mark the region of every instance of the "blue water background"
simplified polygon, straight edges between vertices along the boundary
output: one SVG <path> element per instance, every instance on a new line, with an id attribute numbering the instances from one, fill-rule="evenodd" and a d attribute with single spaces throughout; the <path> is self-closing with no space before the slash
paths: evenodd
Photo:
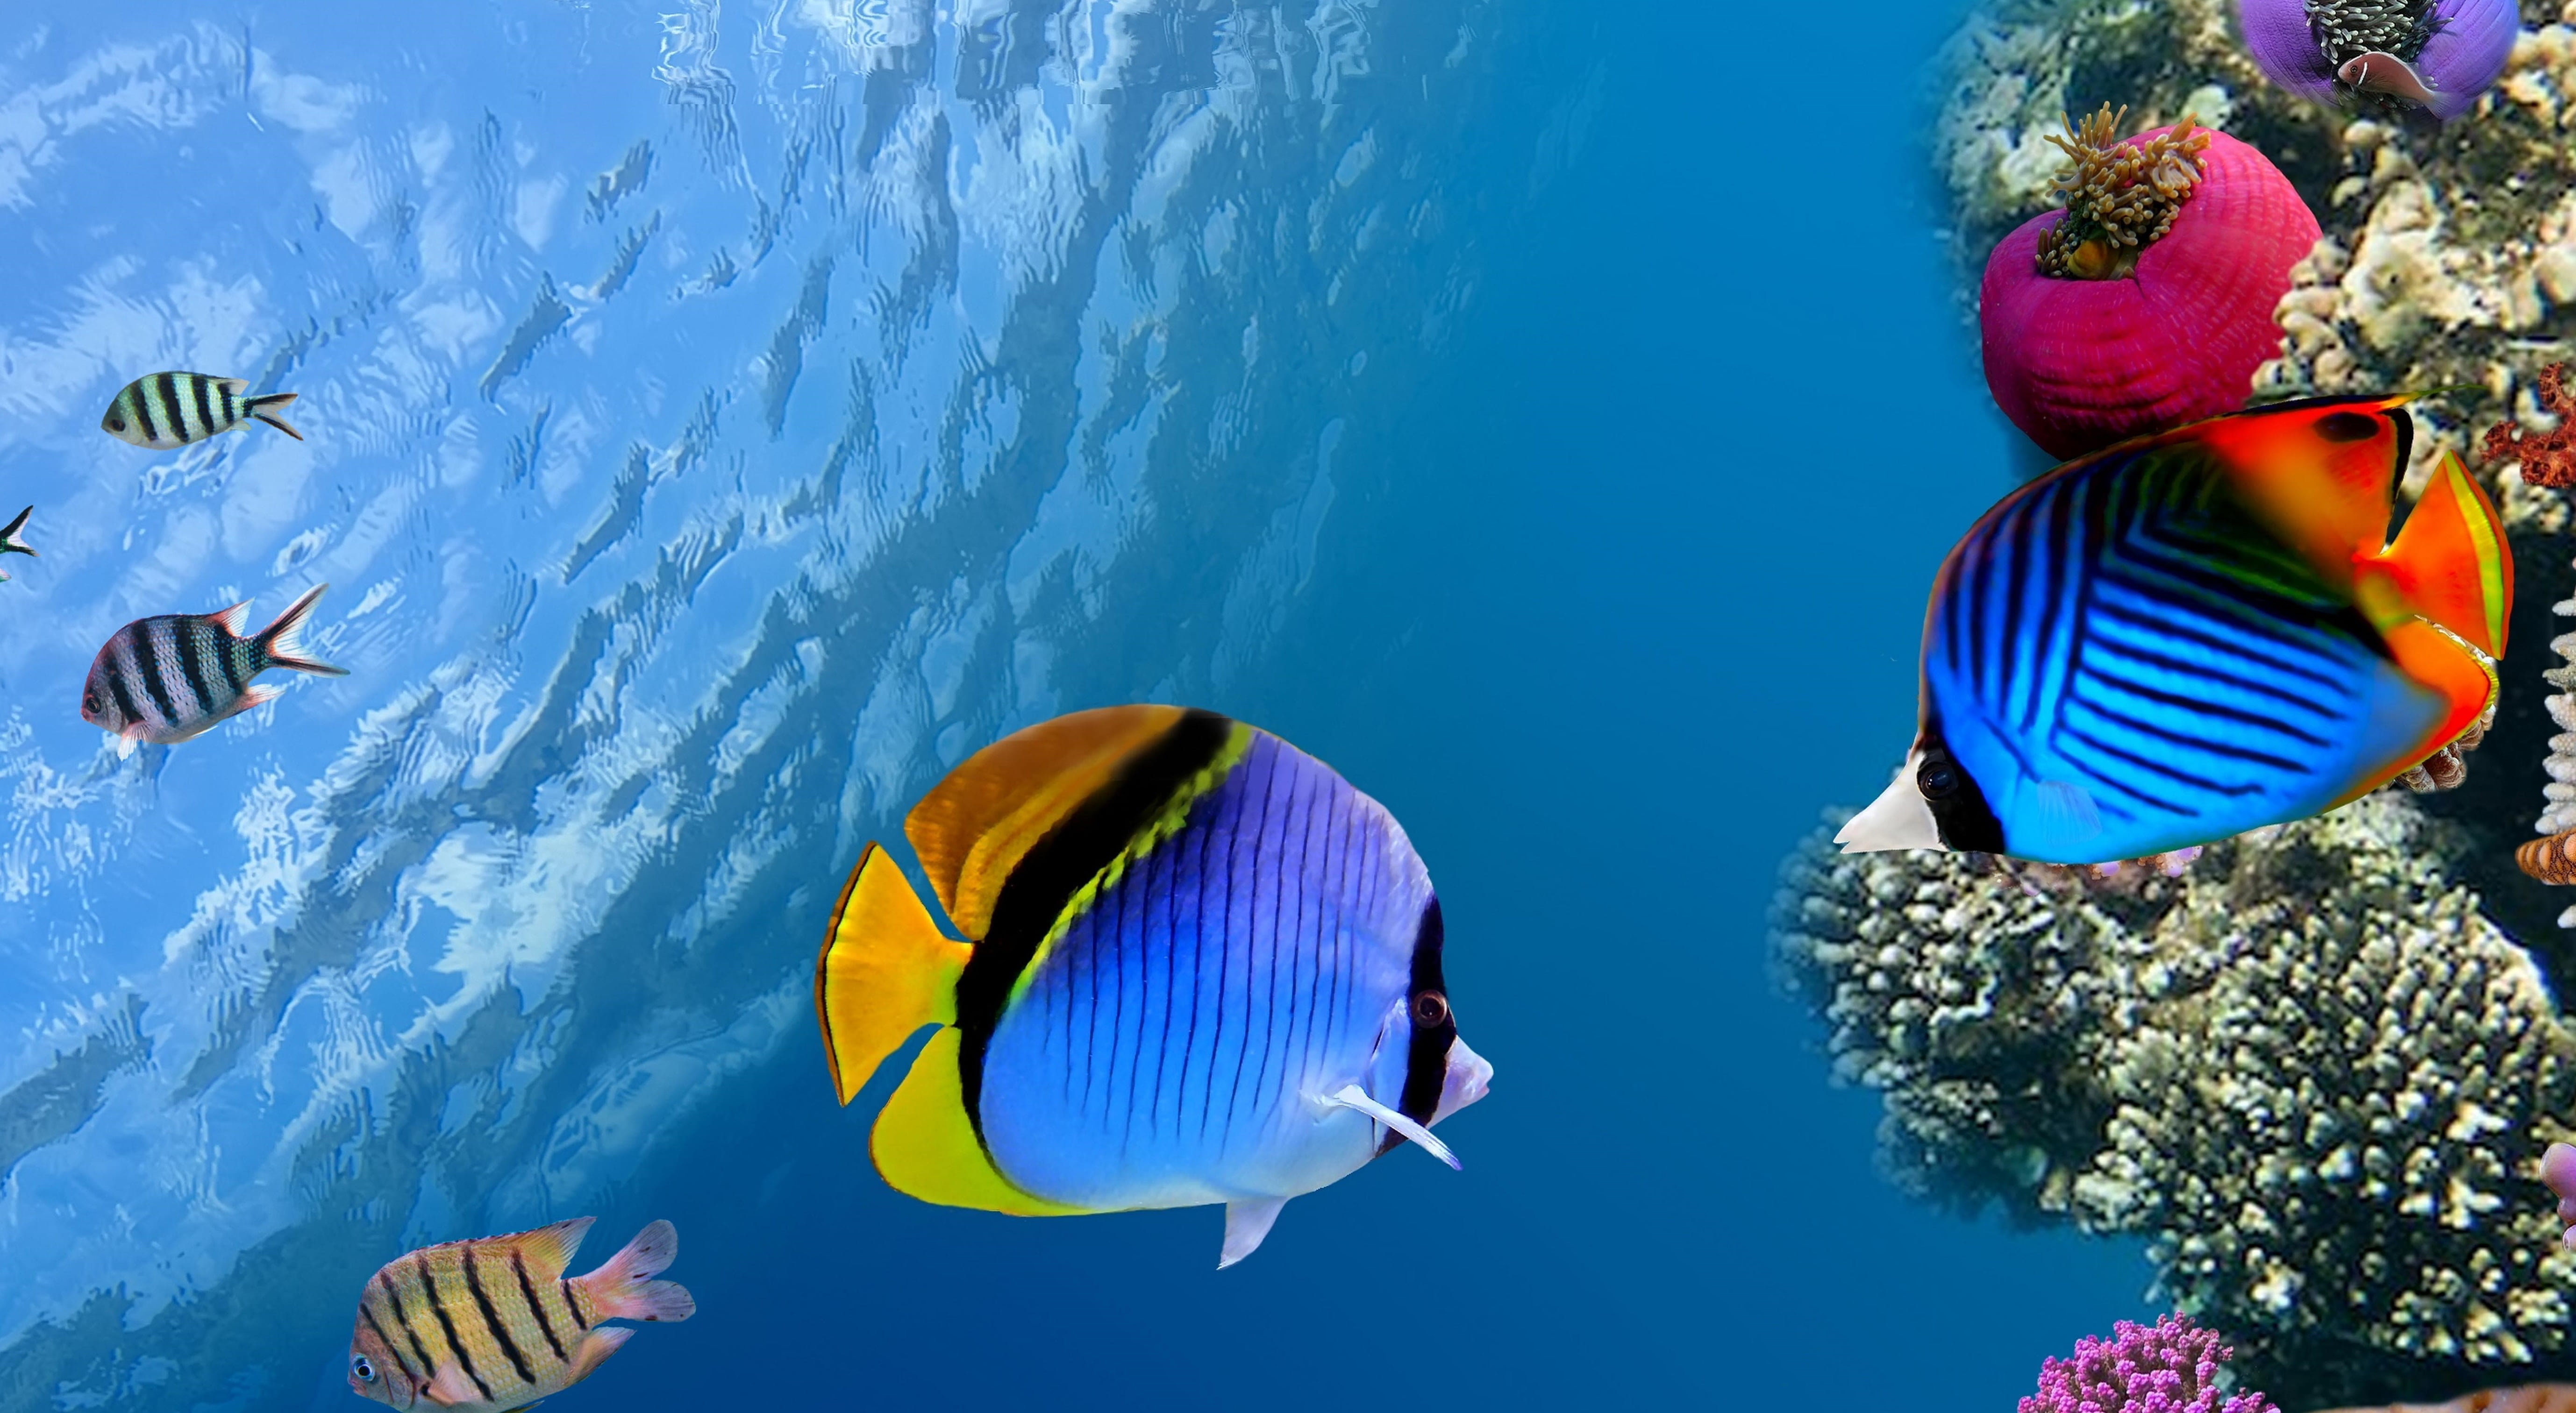
<path id="1" fill-rule="evenodd" d="M 1777 860 L 1827 805 L 1873 795 L 1910 731 L 1914 635 L 1932 566 L 2015 469 L 1957 326 L 1926 177 L 1924 68 L 1957 12 L 1893 2 L 1746 17 L 1709 5 L 869 3 L 468 4 L 433 26 L 390 6 L 38 5 L 0 59 L 0 476 L 38 508 L 0 659 L 10 823 L 1 861 L 0 1125 L 0 1408 L 357 1408 L 339 1377 L 356 1282 L 406 1246 L 595 1212 L 588 1266 L 654 1215 L 677 1221 L 696 1320 L 643 1333 L 562 1405 L 1101 1408 L 2011 1406 L 2046 1355 L 2145 1308 L 2134 1248 L 1955 1222 L 1905 1201 L 1873 1169 L 1874 1097 L 1827 1089 L 1817 1024 L 1771 982 L 1763 931 Z M 1404 820 L 1443 894 L 1461 1031 L 1498 1067 L 1493 1096 L 1445 1126 L 1465 1174 L 1401 1153 L 1291 1207 L 1255 1259 L 1218 1275 L 1213 1209 L 1037 1223 L 926 1207 L 884 1190 L 864 1153 L 870 1096 L 832 1108 L 800 982 L 841 870 L 963 752 L 1053 711 L 1143 697 L 1195 701 L 1267 726 L 1330 761 Z M 71 709 L 90 652 L 126 618 L 251 598 L 254 623 L 326 577 L 316 650 L 350 667 L 198 742 L 118 765 Z M 198 365 L 301 391 L 302 445 L 262 431 L 173 455 L 108 442 L 94 421 L 125 376 Z M 629 191 L 610 176 L 640 140 L 653 162 Z"/>

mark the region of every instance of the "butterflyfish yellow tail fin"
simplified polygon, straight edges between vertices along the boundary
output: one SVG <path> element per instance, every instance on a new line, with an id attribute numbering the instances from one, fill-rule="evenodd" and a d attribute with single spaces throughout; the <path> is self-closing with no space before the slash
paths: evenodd
<path id="1" fill-rule="evenodd" d="M 2370 792 L 2454 741 L 2485 717 L 2500 688 L 2494 667 L 2466 646 L 2461 638 L 2421 618 L 2411 618 L 2382 631 L 2397 666 L 2410 680 L 2439 694 L 2446 705 L 2427 732 L 2381 763 L 2331 806 L 2339 806 Z"/>
<path id="2" fill-rule="evenodd" d="M 959 1064 L 962 1034 L 953 1027 L 939 1031 L 923 1047 L 906 1077 L 880 1115 L 871 1137 L 871 1157 L 887 1185 L 925 1202 L 1023 1216 L 1077 1216 L 1089 1210 L 1052 1202 L 1020 1190 L 1000 1173 L 985 1150 L 965 1110 Z"/>
<path id="3" fill-rule="evenodd" d="M 905 831 L 942 906 L 963 937 L 982 940 L 1003 883 L 1035 844 L 1184 717 L 1182 707 L 1133 705 L 1075 712 L 1024 729 L 983 748 L 953 769 L 907 816 Z"/>
<path id="4" fill-rule="evenodd" d="M 825 1053 L 839 1103 L 847 1105 L 885 1059 L 924 1025 L 955 1022 L 955 985 L 973 948 L 947 938 L 893 860 L 872 841 L 852 872 L 834 908 L 816 964 L 814 1000 Z"/>
<path id="5" fill-rule="evenodd" d="M 2410 611 L 2434 622 L 2491 657 L 2504 655 L 2514 587 L 2514 565 L 2501 521 L 2489 497 L 2455 453 L 2445 451 L 2394 543 L 2360 565 L 2358 590 L 2364 609 L 2375 618 Z M 2383 581 L 2395 594 L 2373 589 L 2372 579 Z"/>

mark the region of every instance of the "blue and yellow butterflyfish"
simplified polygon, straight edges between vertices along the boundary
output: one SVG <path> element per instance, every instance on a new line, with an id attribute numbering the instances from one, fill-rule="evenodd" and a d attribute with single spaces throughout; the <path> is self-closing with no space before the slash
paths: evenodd
<path id="1" fill-rule="evenodd" d="M 2228 415 L 2118 445 L 2058 467 L 2008 495 L 1968 530 L 1938 570 L 1924 621 L 1917 736 L 1894 782 L 1835 836 L 1846 853 L 1911 847 L 1977 850 L 2055 864 L 2098 863 L 2177 850 L 2326 811 L 2388 783 L 2490 716 L 2511 608 L 2514 564 L 2493 503 L 2454 453 L 2444 452 L 2392 544 L 2386 536 L 2414 430 L 2401 396 L 2301 400 Z"/>
<path id="2" fill-rule="evenodd" d="M 1075 712 L 1014 733 L 963 761 L 907 814 L 905 830 L 955 940 L 878 845 L 866 846 L 834 909 L 817 965 L 814 1000 L 836 1095 L 847 1106 L 880 1064 L 923 1026 L 938 1025 L 874 1124 L 871 1157 L 890 1186 L 928 1202 L 1034 1217 L 1223 1203 L 1222 1267 L 1257 1248 L 1288 1199 L 1333 1183 L 1406 1140 L 1457 1166 L 1431 1127 L 1486 1093 L 1492 1068 L 1459 1038 L 1445 988 L 1441 910 L 1425 867 L 1392 815 L 1325 765 L 1270 734 L 1210 712 L 1157 705 Z"/>

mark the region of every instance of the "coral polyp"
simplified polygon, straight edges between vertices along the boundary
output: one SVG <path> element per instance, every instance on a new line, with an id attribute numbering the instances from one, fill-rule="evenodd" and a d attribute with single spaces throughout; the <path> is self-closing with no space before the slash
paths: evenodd
<path id="1" fill-rule="evenodd" d="M 2068 119 L 2065 136 L 2047 135 L 2069 158 L 2053 182 L 2066 210 L 2064 218 L 2040 234 L 2036 261 L 2039 271 L 2053 276 L 2099 280 L 2131 276 L 2143 248 L 2166 234 L 2205 169 L 2210 138 L 2188 113 L 2170 130 L 2128 144 L 2116 138 L 2126 108 L 2115 111 L 2108 104 L 2079 123 Z"/>

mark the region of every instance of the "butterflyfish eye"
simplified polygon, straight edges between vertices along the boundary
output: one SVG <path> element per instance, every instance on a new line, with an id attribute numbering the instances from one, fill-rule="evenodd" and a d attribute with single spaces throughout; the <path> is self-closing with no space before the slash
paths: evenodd
<path id="1" fill-rule="evenodd" d="M 376 1382 L 376 1374 L 370 1361 L 365 1356 L 357 1356 L 353 1362 L 353 1371 L 363 1382 L 372 1383 Z"/>
<path id="2" fill-rule="evenodd" d="M 1414 1025 L 1421 1029 L 1434 1029 L 1444 1024 L 1450 1019 L 1450 1011 L 1444 995 L 1437 991 L 1423 991 L 1412 1000 L 1411 1015 Z"/>
<path id="3" fill-rule="evenodd" d="M 1927 760 L 1918 768 L 1917 779 L 1918 790 L 1927 800 L 1936 801 L 1945 799 L 1956 793 L 1960 784 L 1960 777 L 1955 767 L 1945 760 Z"/>
<path id="4" fill-rule="evenodd" d="M 2377 434 L 2379 424 L 2377 420 L 2361 413 L 2342 411 L 2319 418 L 2313 428 L 2320 437 L 2331 442 L 2344 443 L 2368 440 Z"/>

